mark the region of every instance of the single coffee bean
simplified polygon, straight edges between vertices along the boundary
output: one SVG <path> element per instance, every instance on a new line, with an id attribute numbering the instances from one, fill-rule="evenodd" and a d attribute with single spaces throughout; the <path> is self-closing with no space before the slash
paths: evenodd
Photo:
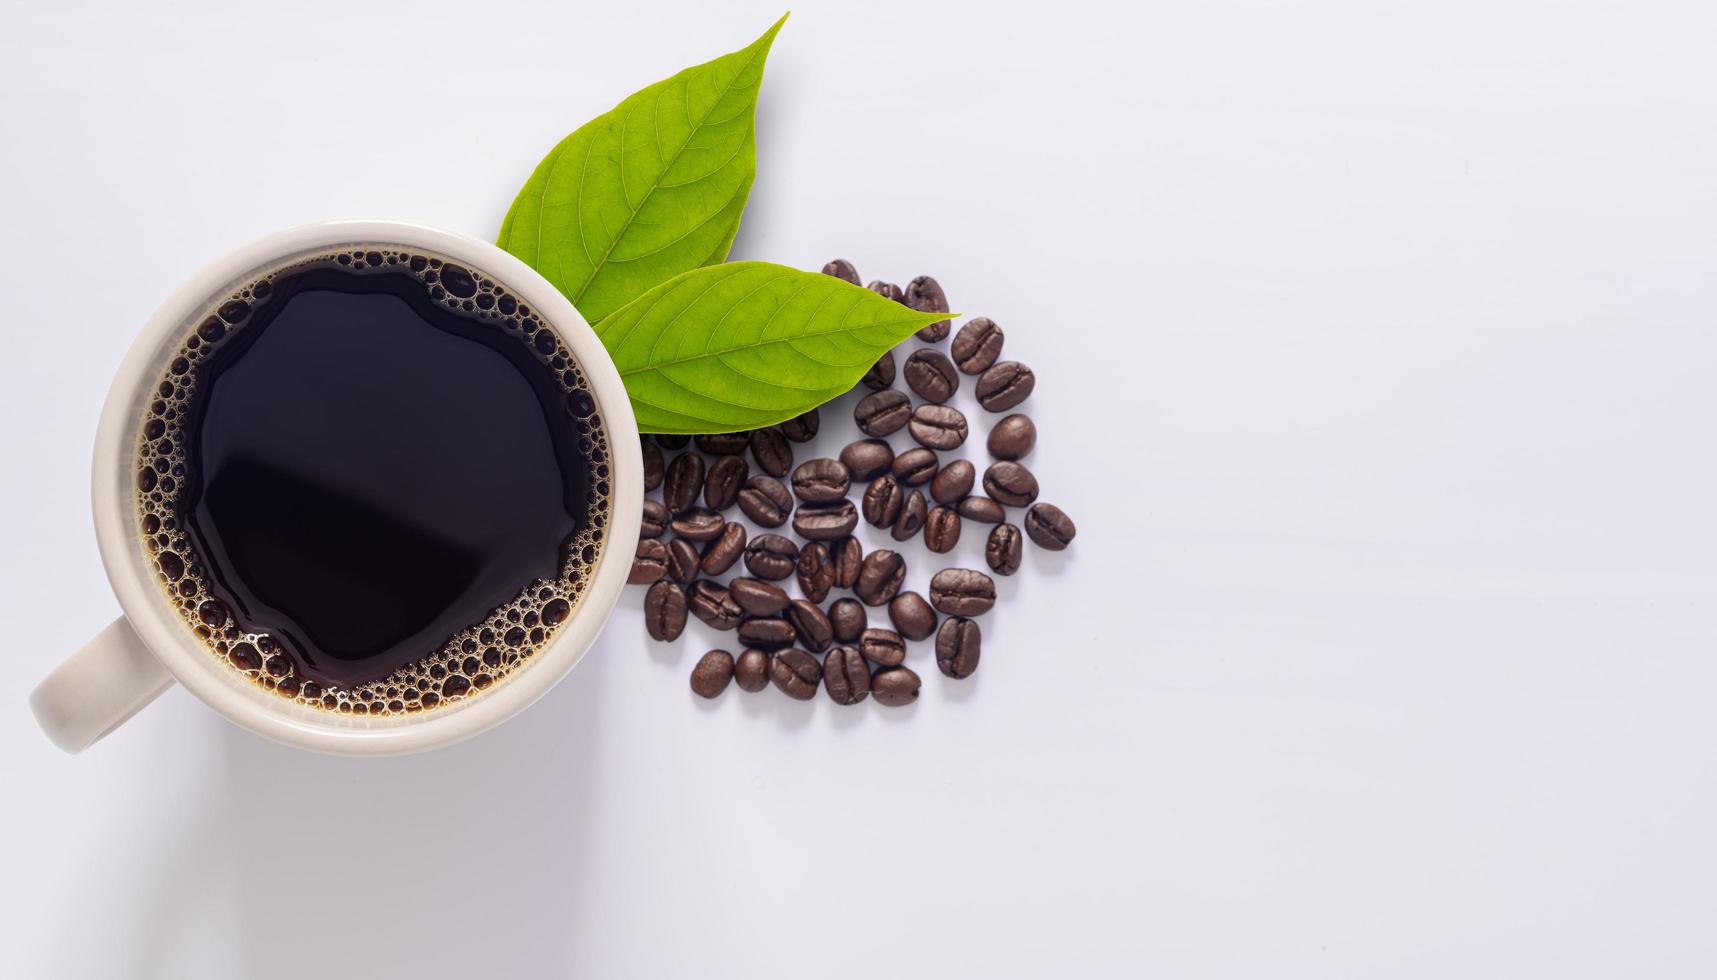
<path id="1" fill-rule="evenodd" d="M 737 499 L 738 506 L 744 515 L 761 526 L 771 528 L 779 527 L 785 524 L 793 508 L 792 496 L 783 484 L 773 476 L 759 475 L 751 478 L 739 493 Z"/>
<path id="2" fill-rule="evenodd" d="M 702 489 L 705 471 L 702 457 L 693 451 L 676 456 L 668 466 L 665 477 L 663 491 L 664 504 L 675 513 L 680 513 L 692 507 Z"/>
<path id="3" fill-rule="evenodd" d="M 643 460 L 645 492 L 653 491 L 661 486 L 664 476 L 665 463 L 661 450 L 654 442 L 648 441 L 641 437 L 641 451 Z"/>
<path id="4" fill-rule="evenodd" d="M 895 457 L 891 470 L 892 475 L 905 486 L 917 486 L 930 482 L 938 471 L 938 460 L 936 454 L 927 448 L 917 447 L 906 451 Z"/>
<path id="5" fill-rule="evenodd" d="M 990 533 L 986 542 L 985 554 L 988 565 L 997 574 L 1007 576 L 1014 574 L 1020 568 L 1022 555 L 1021 533 L 1018 527 L 1010 523 L 1000 523 L 995 526 Z"/>
<path id="6" fill-rule="evenodd" d="M 927 517 L 927 504 L 921 491 L 914 489 L 907 495 L 897 519 L 890 532 L 891 536 L 894 540 L 903 542 L 909 540 L 923 530 Z"/>
<path id="7" fill-rule="evenodd" d="M 778 617 L 747 617 L 739 623 L 737 632 L 740 640 L 749 646 L 765 648 L 774 648 L 789 645 L 797 641 L 797 635 L 793 626 L 788 620 Z"/>
<path id="8" fill-rule="evenodd" d="M 647 498 L 643 501 L 640 531 L 640 538 L 660 538 L 666 529 L 671 519 L 671 515 L 665 505 L 655 499 Z"/>
<path id="9" fill-rule="evenodd" d="M 861 500 L 863 516 L 868 523 L 879 528 L 890 528 L 898 518 L 906 494 L 896 479 L 886 473 L 875 478 L 867 485 Z"/>
<path id="10" fill-rule="evenodd" d="M 924 530 L 926 547 L 932 552 L 941 554 L 949 552 L 957 545 L 962 529 L 961 519 L 954 509 L 945 505 L 940 505 L 930 510 L 926 518 Z"/>
<path id="11" fill-rule="evenodd" d="M 967 496 L 957 504 L 957 511 L 962 518 L 982 523 L 997 524 L 1005 521 L 1005 512 L 1001 505 L 986 496 Z"/>
<path id="12" fill-rule="evenodd" d="M 754 616 L 774 616 L 784 611 L 790 603 L 788 594 L 778 587 L 758 579 L 741 577 L 733 579 L 729 584 L 729 594 L 745 613 Z"/>
<path id="13" fill-rule="evenodd" d="M 866 288 L 896 302 L 905 304 L 905 293 L 900 287 L 892 283 L 877 280 L 869 283 Z"/>
<path id="14" fill-rule="evenodd" d="M 885 441 L 873 439 L 856 441 L 844 447 L 839 456 L 839 461 L 848 468 L 851 479 L 868 480 L 890 469 L 895 457 L 892 447 Z"/>
<path id="15" fill-rule="evenodd" d="M 853 705 L 862 702 L 870 694 L 870 670 L 859 650 L 851 646 L 839 646 L 830 651 L 823 663 L 823 673 L 824 687 L 830 698 L 840 705 Z"/>
<path id="16" fill-rule="evenodd" d="M 858 514 L 851 501 L 843 499 L 834 503 L 814 505 L 806 504 L 797 509 L 792 519 L 793 530 L 801 536 L 812 541 L 830 541 L 849 535 L 857 525 Z"/>
<path id="17" fill-rule="evenodd" d="M 950 568 L 938 572 L 930 579 L 930 600 L 937 610 L 950 615 L 971 616 L 982 614 L 993 607 L 995 600 L 995 589 L 993 581 L 988 575 L 971 569 Z"/>
<path id="18" fill-rule="evenodd" d="M 685 595 L 679 586 L 672 582 L 663 580 L 651 585 L 645 596 L 644 609 L 647 633 L 655 640 L 669 642 L 677 638 L 685 628 L 688 607 Z"/>
<path id="19" fill-rule="evenodd" d="M 920 445 L 931 449 L 947 451 L 957 448 L 967 439 L 968 429 L 967 420 L 963 414 L 951 406 L 936 404 L 924 404 L 914 409 L 908 424 L 909 433 Z"/>
<path id="20" fill-rule="evenodd" d="M 1076 528 L 1073 521 L 1056 505 L 1045 503 L 1037 503 L 1026 513 L 1024 521 L 1025 532 L 1035 544 L 1047 550 L 1056 551 L 1064 550 L 1076 535 Z"/>
<path id="21" fill-rule="evenodd" d="M 793 600 L 788 610 L 788 619 L 792 623 L 802 645 L 812 652 L 821 654 L 833 641 L 833 631 L 831 621 L 818 605 L 803 599 Z"/>
<path id="22" fill-rule="evenodd" d="M 750 441 L 750 433 L 743 431 L 714 434 L 706 434 L 695 436 L 694 441 L 699 448 L 710 455 L 717 456 L 735 455 L 744 452 Z"/>
<path id="23" fill-rule="evenodd" d="M 1018 362 L 1004 361 L 993 365 L 980 376 L 976 391 L 979 402 L 987 411 L 1000 412 L 1014 407 L 1029 398 L 1035 384 L 1035 378 L 1030 368 Z"/>
<path id="24" fill-rule="evenodd" d="M 770 656 L 763 650 L 755 648 L 748 648 L 737 658 L 734 669 L 734 680 L 743 692 L 754 693 L 761 690 L 769 684 Z"/>
<path id="25" fill-rule="evenodd" d="M 749 475 L 749 466 L 741 456 L 735 455 L 720 456 L 709 468 L 704 485 L 704 504 L 714 511 L 725 511 L 733 506 Z"/>
<path id="26" fill-rule="evenodd" d="M 951 309 L 943 289 L 935 279 L 929 276 L 920 276 L 911 281 L 905 291 L 904 301 L 906 305 L 921 312 L 946 313 Z M 937 342 L 948 336 L 951 321 L 943 320 L 931 324 L 918 331 L 916 335 L 922 341 Z"/>
<path id="27" fill-rule="evenodd" d="M 969 461 L 959 458 L 942 467 L 930 484 L 930 497 L 940 504 L 952 505 L 956 504 L 969 494 L 975 482 L 975 468 Z"/>
<path id="28" fill-rule="evenodd" d="M 994 364 L 1002 349 L 1004 336 L 1000 328 L 989 317 L 976 317 L 964 324 L 956 334 L 950 346 L 953 361 L 961 371 L 969 375 L 980 374 Z"/>
<path id="29" fill-rule="evenodd" d="M 910 355 L 903 366 L 902 373 L 909 388 L 928 402 L 939 404 L 947 401 L 958 389 L 958 374 L 952 362 L 939 351 L 923 348 Z"/>
<path id="30" fill-rule="evenodd" d="M 1012 461 L 999 461 L 988 467 L 984 473 L 982 483 L 987 495 L 1005 505 L 1020 507 L 1029 505 L 1036 500 L 1039 492 L 1038 484 L 1033 474 L 1023 464 Z"/>
<path id="31" fill-rule="evenodd" d="M 793 472 L 791 479 L 793 492 L 803 502 L 815 504 L 828 503 L 840 500 L 846 497 L 850 488 L 850 472 L 845 465 L 835 459 L 817 458 L 799 465 Z"/>
<path id="32" fill-rule="evenodd" d="M 894 666 L 903 662 L 906 654 L 905 644 L 901 636 L 892 630 L 877 628 L 867 628 L 861 635 L 859 642 L 860 649 L 865 658 L 881 666 Z"/>
<path id="33" fill-rule="evenodd" d="M 918 592 L 906 591 L 900 593 L 889 603 L 888 610 L 890 619 L 896 631 L 908 640 L 922 640 L 928 638 L 936 629 L 937 615 L 928 602 Z"/>
<path id="34" fill-rule="evenodd" d="M 785 438 L 792 442 L 803 443 L 811 441 L 817 434 L 820 428 L 820 418 L 818 409 L 813 408 L 801 415 L 780 423 L 779 429 Z"/>
<path id="35" fill-rule="evenodd" d="M 628 584 L 650 584 L 662 579 L 668 572 L 668 548 L 658 540 L 645 538 L 639 540 L 628 579 Z"/>
<path id="36" fill-rule="evenodd" d="M 823 274 L 835 277 L 856 285 L 863 285 L 854 266 L 849 260 L 838 258 L 827 263 L 821 270 Z"/>
<path id="37" fill-rule="evenodd" d="M 862 565 L 863 547 L 856 537 L 849 536 L 829 546 L 834 576 L 834 587 L 849 589 L 855 585 Z"/>
<path id="38" fill-rule="evenodd" d="M 943 623 L 937 635 L 935 647 L 937 664 L 942 673 L 951 678 L 962 679 L 970 676 L 977 669 L 981 652 L 981 631 L 977 622 L 971 619 L 962 617 L 951 617 Z"/>
<path id="39" fill-rule="evenodd" d="M 711 650 L 702 656 L 694 667 L 690 680 L 691 690 L 699 696 L 708 699 L 713 699 L 722 693 L 733 679 L 735 671 L 735 661 L 729 652 L 724 650 Z"/>
<path id="40" fill-rule="evenodd" d="M 835 641 L 843 643 L 852 643 L 857 642 L 868 625 L 868 617 L 863 605 L 855 599 L 842 598 L 832 604 L 828 613 Z"/>
<path id="41" fill-rule="evenodd" d="M 772 477 L 778 478 L 785 477 L 793 465 L 793 451 L 785 436 L 779 428 L 764 428 L 753 431 L 750 444 L 752 455 L 760 470 Z"/>
<path id="42" fill-rule="evenodd" d="M 873 674 L 871 680 L 873 694 L 878 703 L 888 706 L 904 706 L 914 703 L 918 698 L 921 685 L 921 680 L 915 672 L 903 666 L 897 666 L 882 669 Z"/>
<path id="43" fill-rule="evenodd" d="M 714 628 L 724 630 L 735 628 L 743 617 L 743 611 L 731 597 L 727 588 L 709 580 L 700 580 L 695 582 L 685 602 L 692 615 Z"/>
<path id="44" fill-rule="evenodd" d="M 680 538 L 699 543 L 710 541 L 721 535 L 726 523 L 719 513 L 700 507 L 695 507 L 684 511 L 670 523 L 671 528 Z"/>
<path id="45" fill-rule="evenodd" d="M 867 605 L 874 607 L 885 605 L 898 594 L 906 573 L 906 563 L 898 553 L 887 549 L 878 549 L 867 554 L 862 563 L 859 577 L 854 587 L 855 594 Z"/>
<path id="46" fill-rule="evenodd" d="M 814 541 L 805 546 L 799 553 L 796 571 L 798 583 L 803 594 L 810 602 L 820 602 L 824 600 L 833 586 L 834 570 L 831 556 L 827 545 L 821 542 Z"/>
<path id="47" fill-rule="evenodd" d="M 809 700 L 813 698 L 822 679 L 822 668 L 820 663 L 808 653 L 797 649 L 787 649 L 776 652 L 771 663 L 771 680 L 780 691 L 797 700 Z"/>
<path id="48" fill-rule="evenodd" d="M 854 408 L 854 418 L 861 432 L 874 437 L 884 437 L 898 431 L 906 425 L 911 415 L 910 398 L 903 392 L 892 388 L 873 393 L 860 400 Z"/>
<path id="49" fill-rule="evenodd" d="M 663 450 L 677 450 L 685 448 L 690 442 L 690 435 L 678 434 L 658 433 L 652 437 Z"/>
<path id="50" fill-rule="evenodd" d="M 746 547 L 747 532 L 744 526 L 736 522 L 730 522 L 724 526 L 720 535 L 706 546 L 702 555 L 700 566 L 703 574 L 712 576 L 724 574 L 742 557 Z"/>
<path id="51" fill-rule="evenodd" d="M 672 580 L 683 586 L 688 585 L 696 578 L 701 568 L 702 556 L 691 542 L 681 537 L 668 542 L 669 558 L 668 575 Z"/>
<path id="52" fill-rule="evenodd" d="M 1035 445 L 1036 432 L 1034 423 L 1027 415 L 1017 413 L 1006 416 L 993 426 L 986 441 L 989 454 L 1000 460 L 1019 460 L 1029 453 Z"/>
<path id="53" fill-rule="evenodd" d="M 883 354 L 867 371 L 861 378 L 861 384 L 874 391 L 881 391 L 891 388 L 896 376 L 896 366 L 892 351 Z"/>
<path id="54" fill-rule="evenodd" d="M 747 569 L 757 578 L 772 581 L 781 581 L 793 575 L 799 558 L 799 548 L 789 539 L 779 534 L 763 534 L 752 540 L 747 547 L 744 560 Z"/>

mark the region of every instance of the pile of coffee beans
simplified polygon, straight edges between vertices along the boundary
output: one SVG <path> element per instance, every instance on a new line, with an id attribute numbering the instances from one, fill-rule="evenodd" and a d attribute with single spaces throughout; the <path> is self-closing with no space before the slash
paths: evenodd
<path id="1" fill-rule="evenodd" d="M 1004 331 L 986 316 L 963 323 L 943 352 L 952 321 L 934 323 L 915 334 L 925 344 L 906 355 L 897 373 L 895 352 L 885 353 L 861 380 L 869 393 L 854 406 L 854 421 L 862 436 L 831 458 L 796 459 L 794 446 L 812 442 L 822 426 L 818 409 L 770 428 L 740 433 L 643 436 L 646 491 L 642 527 L 629 583 L 648 586 L 644 604 L 646 629 L 656 641 L 676 641 L 691 615 L 717 630 L 734 630 L 741 654 L 712 649 L 698 660 L 689 679 L 695 694 L 714 699 L 733 682 L 749 693 L 771 685 L 794 699 L 810 700 L 821 687 L 832 701 L 849 706 L 870 697 L 887 706 L 910 704 L 918 698 L 922 679 L 907 665 L 908 643 L 934 639 L 936 667 L 949 678 L 964 679 L 977 670 L 982 642 L 978 619 L 997 602 L 992 575 L 970 568 L 946 567 L 931 576 L 927 596 L 904 589 L 908 560 L 893 547 L 866 551 L 853 533 L 861 519 L 903 546 L 919 537 L 929 553 L 946 554 L 956 546 L 967 524 L 988 528 L 984 556 L 992 574 L 1007 576 L 1020 570 L 1024 539 L 1045 550 L 1063 551 L 1075 537 L 1075 524 L 1058 506 L 1039 500 L 1038 479 L 1021 461 L 1035 446 L 1036 428 L 1029 415 L 1011 412 L 1032 394 L 1036 375 L 1020 361 L 1002 360 Z M 993 461 L 981 474 L 965 459 L 942 462 L 937 453 L 954 452 L 973 434 L 967 417 L 948 403 L 962 385 L 962 375 L 972 377 L 977 401 L 987 412 L 1006 415 L 992 425 L 984 442 Z M 921 312 L 951 310 L 938 281 L 923 275 L 905 287 L 874 280 L 867 288 Z M 821 271 L 864 286 L 852 263 L 837 258 Z M 735 508 L 762 532 L 753 535 L 730 512 Z M 1009 520 L 1008 507 L 1024 510 L 1017 524 Z M 889 442 L 904 432 L 911 444 Z M 851 593 L 828 601 L 836 589 Z"/>

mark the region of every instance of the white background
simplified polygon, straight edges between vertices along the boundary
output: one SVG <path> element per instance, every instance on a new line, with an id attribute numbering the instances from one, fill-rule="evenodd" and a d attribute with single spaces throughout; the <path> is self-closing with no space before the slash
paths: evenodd
<path id="1" fill-rule="evenodd" d="M 0 266 L 5 272 L 3 608 L 12 691 L 0 713 L 0 975 L 11 977 L 564 976 L 1709 976 L 1717 967 L 1717 766 L 1712 418 L 1717 410 L 1717 20 L 1709 3 L 1588 2 L 971 4 L 801 2 L 775 45 L 759 113 L 760 171 L 735 254 L 811 267 L 844 254 L 870 279 L 938 275 L 957 308 L 994 317 L 1041 380 L 1031 404 L 1042 438 L 1029 462 L 1081 532 L 1059 560 L 1033 549 L 988 618 L 980 673 L 956 684 L 914 647 L 926 694 L 909 710 L 791 702 L 772 691 L 696 702 L 686 674 L 715 636 L 696 624 L 677 646 L 648 643 L 633 589 L 590 658 L 536 708 L 488 736 L 427 756 L 364 762 L 303 755 L 238 731 L 177 689 L 85 756 L 63 757 L 36 732 L 24 696 L 53 663 L 115 615 L 87 515 L 88 451 L 106 384 L 137 327 L 179 280 L 226 248 L 278 227 L 327 216 L 410 217 L 489 237 L 533 164 L 559 137 L 641 85 L 746 43 L 781 13 L 776 2 L 644 4 L 29 4 L 5 0 L 0 37 Z M 845 401 L 829 413 L 827 450 L 852 435 Z M 932 561 L 910 550 L 918 587 Z"/>

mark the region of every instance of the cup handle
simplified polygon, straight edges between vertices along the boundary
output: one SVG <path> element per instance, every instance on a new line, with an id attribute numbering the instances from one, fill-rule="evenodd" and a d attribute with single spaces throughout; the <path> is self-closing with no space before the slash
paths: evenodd
<path id="1" fill-rule="evenodd" d="M 139 637 L 122 615 L 44 678 L 31 694 L 30 705 L 39 725 L 57 746 L 68 753 L 79 753 L 118 727 L 171 686 L 174 678 Z"/>

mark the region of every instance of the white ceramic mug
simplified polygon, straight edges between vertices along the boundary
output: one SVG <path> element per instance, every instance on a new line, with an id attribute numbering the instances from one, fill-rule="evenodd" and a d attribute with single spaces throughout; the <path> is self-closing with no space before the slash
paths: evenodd
<path id="1" fill-rule="evenodd" d="M 635 419 L 617 370 L 592 329 L 564 296 L 530 267 L 488 242 L 412 223 L 343 219 L 289 229 L 242 247 L 202 270 L 162 306 L 139 335 L 119 369 L 100 418 L 93 465 L 93 510 L 100 553 L 123 615 L 52 672 L 31 695 L 32 710 L 48 736 L 66 751 L 79 752 L 112 731 L 177 681 L 217 711 L 242 727 L 290 745 L 344 755 L 396 755 L 450 744 L 500 723 L 540 698 L 584 655 L 613 609 L 627 578 L 642 515 L 642 462 Z M 347 244 L 385 244 L 435 251 L 490 274 L 540 313 L 576 355 L 606 423 L 611 447 L 611 512 L 604 550 L 571 619 L 528 662 L 476 696 L 430 711 L 379 717 L 354 716 L 302 706 L 266 690 L 227 666 L 183 623 L 147 566 L 133 493 L 135 456 L 143 413 L 160 374 L 200 315 L 248 278 L 293 257 Z"/>

